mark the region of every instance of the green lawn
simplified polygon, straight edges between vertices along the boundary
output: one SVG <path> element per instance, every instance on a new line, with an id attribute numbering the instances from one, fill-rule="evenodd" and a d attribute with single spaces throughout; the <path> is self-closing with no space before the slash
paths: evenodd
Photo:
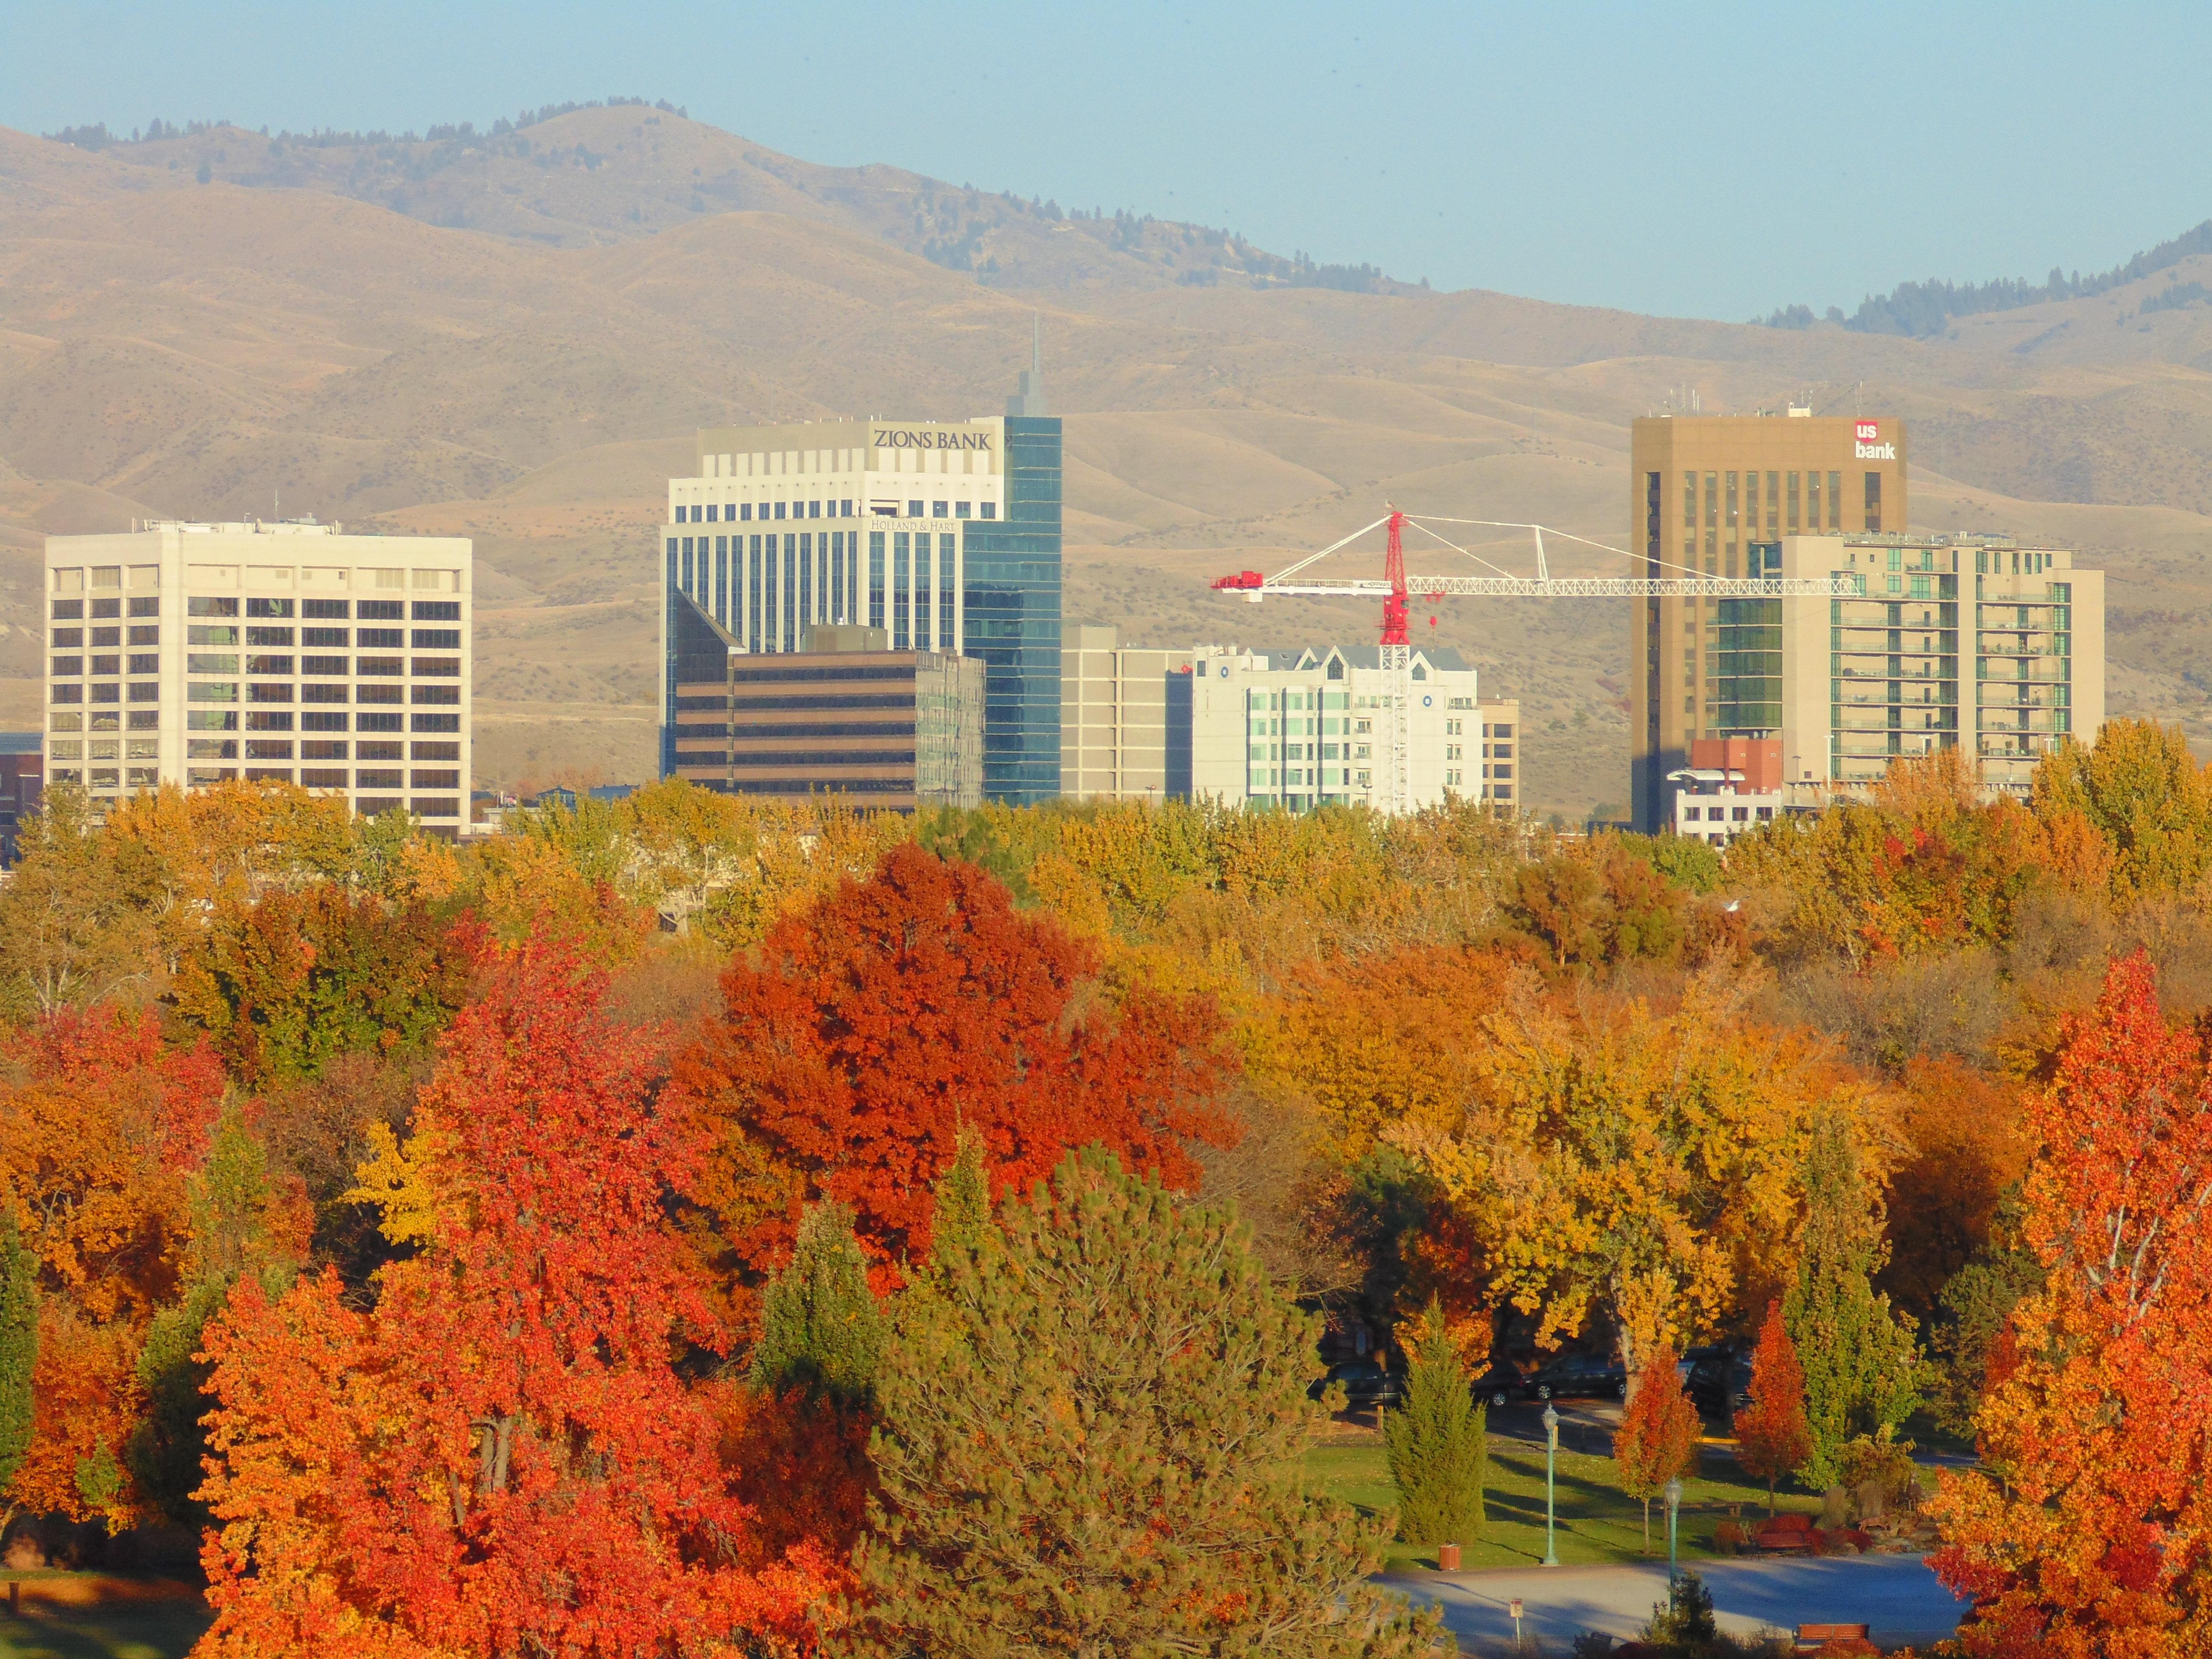
<path id="1" fill-rule="evenodd" d="M 0 1606 L 0 1655 L 10 1659 L 181 1659 L 211 1621 L 209 1611 L 196 1602 L 151 1602 L 92 1608 L 52 1609 L 42 1604 L 27 1604 L 23 1615 L 10 1618 Z"/>
<path id="2" fill-rule="evenodd" d="M 1561 1450 L 1557 1470 L 1557 1554 L 1562 1564 L 1603 1564 L 1642 1559 L 1642 1508 L 1614 1486 L 1612 1459 Z M 1463 1545 L 1462 1565 L 1467 1571 L 1541 1562 L 1545 1547 L 1545 1455 L 1541 1446 L 1492 1436 L 1484 1537 Z M 1396 1496 L 1378 1439 L 1318 1445 L 1307 1456 L 1312 1486 L 1371 1513 L 1395 1506 Z M 1710 1557 L 1714 1527 L 1738 1504 L 1747 1523 L 1765 1515 L 1766 1490 L 1735 1481 L 1733 1463 L 1714 1456 L 1707 1463 L 1730 1479 L 1687 1479 L 1680 1519 L 1680 1552 L 1685 1560 Z M 1436 1567 L 1434 1547 L 1393 1543 L 1388 1565 L 1394 1569 Z M 1652 1555 L 1665 1559 L 1664 1505 L 1652 1504 Z M 1816 1511 L 1819 1500 L 1804 1495 L 1784 1493 L 1778 1507 Z"/>

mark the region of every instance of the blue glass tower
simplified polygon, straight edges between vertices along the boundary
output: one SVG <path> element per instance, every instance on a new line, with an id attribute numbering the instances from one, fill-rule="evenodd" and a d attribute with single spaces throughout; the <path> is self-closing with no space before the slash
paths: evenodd
<path id="1" fill-rule="evenodd" d="M 1013 805 L 1033 805 L 1060 793 L 1062 547 L 1061 422 L 1054 416 L 1008 416 L 1004 421 L 1005 518 L 993 521 L 969 520 L 963 527 L 964 601 L 963 654 L 981 659 L 987 668 L 983 784 L 986 799 Z"/>

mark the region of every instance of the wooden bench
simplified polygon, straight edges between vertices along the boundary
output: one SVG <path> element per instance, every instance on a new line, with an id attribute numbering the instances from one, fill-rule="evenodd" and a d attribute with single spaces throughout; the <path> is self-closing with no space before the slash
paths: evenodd
<path id="1" fill-rule="evenodd" d="M 1816 1541 L 1811 1517 L 1802 1514 L 1791 1513 L 1772 1517 L 1759 1523 L 1753 1531 L 1752 1542 L 1761 1553 L 1777 1553 L 1809 1551 Z"/>
<path id="2" fill-rule="evenodd" d="M 1817 1652 L 1833 1644 L 1854 1644 L 1869 1652 L 1873 1651 L 1869 1638 L 1869 1626 L 1864 1623 L 1815 1623 L 1797 1625 L 1796 1631 L 1796 1645 L 1799 1652 Z"/>

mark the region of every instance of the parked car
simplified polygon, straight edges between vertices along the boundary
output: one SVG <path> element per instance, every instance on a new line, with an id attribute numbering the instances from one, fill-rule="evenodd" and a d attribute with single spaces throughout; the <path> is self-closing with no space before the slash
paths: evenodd
<path id="1" fill-rule="evenodd" d="M 1717 1418 L 1727 1418 L 1743 1407 L 1747 1400 L 1752 1370 L 1749 1358 L 1724 1348 L 1715 1348 L 1695 1352 L 1687 1382 L 1687 1392 L 1701 1411 Z"/>
<path id="2" fill-rule="evenodd" d="M 1529 1398 L 1539 1400 L 1572 1398 L 1621 1398 L 1626 1394 L 1627 1378 L 1626 1369 L 1608 1356 L 1595 1354 L 1569 1354 L 1542 1368 L 1528 1379 L 1525 1389 Z"/>
<path id="3" fill-rule="evenodd" d="M 1361 1358 L 1340 1362 L 1331 1366 L 1326 1375 L 1309 1385 L 1309 1397 L 1318 1401 L 1331 1383 L 1342 1382 L 1349 1406 L 1355 1408 L 1397 1404 L 1401 1397 L 1400 1380 L 1375 1358 Z"/>
<path id="4" fill-rule="evenodd" d="M 1500 1364 L 1492 1366 L 1470 1384 L 1470 1393 L 1477 1402 L 1492 1407 L 1500 1407 L 1523 1395 L 1527 1381 L 1518 1370 L 1509 1364 Z"/>

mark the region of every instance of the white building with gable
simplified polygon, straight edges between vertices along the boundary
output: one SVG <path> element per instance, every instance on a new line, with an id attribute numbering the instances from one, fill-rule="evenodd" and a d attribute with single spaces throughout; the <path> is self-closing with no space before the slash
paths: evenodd
<path id="1" fill-rule="evenodd" d="M 1291 653 L 1201 646 L 1194 651 L 1186 695 L 1170 680 L 1170 721 L 1188 723 L 1190 797 L 1300 811 L 1330 804 L 1381 805 L 1387 801 L 1395 682 L 1381 667 L 1379 647 L 1333 647 Z M 1485 721 L 1500 725 L 1501 708 L 1486 710 L 1479 700 L 1476 672 L 1451 649 L 1413 648 L 1407 714 L 1411 799 L 1415 808 L 1443 804 L 1449 797 L 1511 802 L 1517 793 L 1510 778 L 1494 782 L 1485 775 Z M 1510 748 L 1515 721 L 1508 714 L 1501 721 Z"/>

